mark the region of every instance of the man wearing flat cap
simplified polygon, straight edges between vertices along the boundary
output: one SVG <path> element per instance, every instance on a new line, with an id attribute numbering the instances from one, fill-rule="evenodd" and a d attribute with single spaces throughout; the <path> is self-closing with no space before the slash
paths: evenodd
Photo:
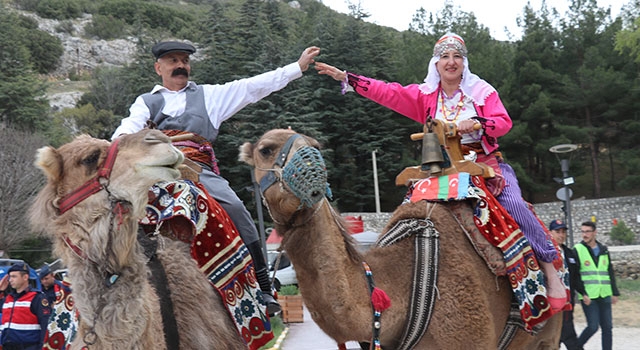
<path id="1" fill-rule="evenodd" d="M 130 108 L 130 115 L 122 120 L 121 124 L 115 131 L 112 137 L 114 139 L 123 134 L 134 133 L 144 128 L 150 120 L 159 130 L 177 130 L 190 132 L 201 136 L 205 141 L 197 149 L 201 150 L 205 149 L 209 152 L 204 156 L 190 150 L 185 152 L 190 159 L 197 161 L 202 167 L 199 179 L 206 189 L 224 208 L 237 228 L 254 261 L 256 276 L 267 306 L 267 311 L 271 316 L 280 311 L 280 307 L 273 297 L 266 261 L 263 253 L 254 221 L 242 202 L 224 178 L 220 176 L 211 146 L 215 143 L 221 124 L 250 103 L 254 103 L 283 88 L 290 82 L 302 76 L 321 50 L 316 47 L 308 47 L 302 53 L 298 61 L 277 69 L 252 77 L 237 80 L 223 84 L 207 84 L 199 85 L 189 79 L 191 71 L 190 55 L 196 52 L 196 48 L 190 44 L 177 41 L 164 41 L 153 46 L 152 52 L 156 60 L 154 65 L 156 73 L 162 78 L 162 85 L 157 85 L 149 92 L 138 97 Z M 197 154 L 192 159 L 188 152 Z"/>
<path id="2" fill-rule="evenodd" d="M 570 301 L 572 306 L 571 310 L 563 311 L 563 321 L 560 342 L 565 344 L 567 350 L 579 350 L 583 348 L 578 343 L 578 338 L 575 329 L 573 319 L 573 308 L 575 305 L 575 294 L 576 290 L 582 294 L 584 291 L 584 285 L 579 283 L 579 267 L 577 257 L 574 251 L 570 248 L 566 246 L 567 228 L 566 224 L 561 220 L 554 220 L 549 223 L 549 232 L 562 249 L 562 255 L 565 262 L 568 267 L 569 273 L 569 281 L 565 281 L 565 284 L 570 286 Z"/>
<path id="3" fill-rule="evenodd" d="M 38 350 L 42 349 L 49 319 L 51 315 L 51 308 L 44 294 L 37 290 L 32 290 L 29 285 L 29 266 L 25 263 L 17 263 L 10 267 L 6 276 L 0 281 L 0 290 L 5 296 L 2 302 L 2 311 L 0 344 L 3 350 Z M 6 291 L 10 283 L 13 291 Z"/>

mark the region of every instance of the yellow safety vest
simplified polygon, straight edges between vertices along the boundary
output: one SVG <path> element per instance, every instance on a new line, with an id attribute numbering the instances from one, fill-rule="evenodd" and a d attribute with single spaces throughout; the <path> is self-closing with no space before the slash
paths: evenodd
<path id="1" fill-rule="evenodd" d="M 610 262 L 608 254 L 600 254 L 598 258 L 598 264 L 596 265 L 586 245 L 580 243 L 575 245 L 580 263 L 580 275 L 584 285 L 586 292 L 590 299 L 607 297 L 613 295 L 609 273 L 608 271 Z M 582 295 L 579 295 L 580 300 L 582 300 Z"/>

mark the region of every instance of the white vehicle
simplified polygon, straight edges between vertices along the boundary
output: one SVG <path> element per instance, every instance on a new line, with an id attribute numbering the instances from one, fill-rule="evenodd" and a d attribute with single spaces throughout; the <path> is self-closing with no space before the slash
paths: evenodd
<path id="1" fill-rule="evenodd" d="M 298 283 L 295 270 L 289 259 L 284 252 L 280 258 L 279 264 L 279 269 L 276 271 L 274 271 L 274 266 L 278 258 L 279 252 L 275 251 L 269 251 L 268 253 L 269 267 L 273 286 L 278 292 L 282 285 L 297 285 Z"/>

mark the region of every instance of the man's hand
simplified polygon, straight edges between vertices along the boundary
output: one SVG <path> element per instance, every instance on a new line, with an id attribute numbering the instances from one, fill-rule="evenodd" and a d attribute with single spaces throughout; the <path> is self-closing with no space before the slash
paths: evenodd
<path id="1" fill-rule="evenodd" d="M 9 281 L 8 279 L 9 275 L 8 274 L 4 276 L 3 277 L 0 281 L 0 291 L 5 291 L 7 290 L 9 285 Z"/>
<path id="2" fill-rule="evenodd" d="M 327 75 L 338 81 L 344 81 L 346 78 L 346 72 L 342 71 L 335 67 L 325 63 L 320 62 L 316 62 L 315 67 L 319 74 L 323 75 Z"/>
<path id="3" fill-rule="evenodd" d="M 320 48 L 313 46 L 305 49 L 302 53 L 298 61 L 298 63 L 302 72 L 305 72 L 309 67 L 309 65 L 315 63 L 314 59 L 320 52 Z"/>
<path id="4" fill-rule="evenodd" d="M 586 306 L 589 306 L 591 302 L 591 301 L 588 295 L 584 295 L 583 297 L 583 301 Z"/>
<path id="5" fill-rule="evenodd" d="M 612 296 L 612 304 L 616 304 L 618 301 L 618 296 Z"/>

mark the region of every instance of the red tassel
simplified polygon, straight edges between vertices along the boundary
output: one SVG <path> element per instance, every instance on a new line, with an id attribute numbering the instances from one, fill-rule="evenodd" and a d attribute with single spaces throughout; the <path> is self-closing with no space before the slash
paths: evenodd
<path id="1" fill-rule="evenodd" d="M 387 294 L 382 290 L 377 287 L 374 287 L 371 297 L 372 304 L 375 310 L 379 311 L 383 311 L 387 309 L 391 306 L 391 301 Z"/>

